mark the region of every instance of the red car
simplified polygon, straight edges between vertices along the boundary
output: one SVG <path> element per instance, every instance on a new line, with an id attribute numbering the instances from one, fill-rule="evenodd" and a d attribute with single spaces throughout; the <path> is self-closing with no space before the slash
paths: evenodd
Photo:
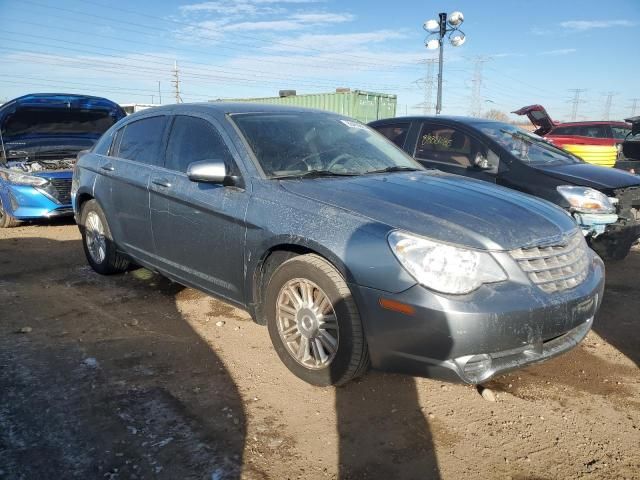
<path id="1" fill-rule="evenodd" d="M 527 115 L 530 120 L 537 128 L 535 133 L 545 138 L 555 145 L 573 153 L 587 162 L 605 166 L 613 166 L 616 160 L 618 148 L 630 131 L 630 125 L 624 122 L 608 121 L 591 121 L 560 123 L 552 120 L 542 105 L 530 105 L 513 112 L 519 115 Z"/>

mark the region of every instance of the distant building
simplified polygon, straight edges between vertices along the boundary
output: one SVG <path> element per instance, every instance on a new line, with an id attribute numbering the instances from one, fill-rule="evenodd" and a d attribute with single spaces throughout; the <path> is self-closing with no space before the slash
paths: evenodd
<path id="1" fill-rule="evenodd" d="M 212 101 L 233 101 L 294 106 L 312 108 L 329 111 L 352 117 L 365 123 L 379 119 L 396 117 L 397 95 L 355 90 L 351 90 L 347 88 L 337 88 L 335 92 L 314 94 L 304 94 L 298 95 L 295 90 L 279 90 L 279 97 L 229 99 Z"/>
<path id="2" fill-rule="evenodd" d="M 149 104 L 131 103 L 127 103 L 125 104 L 120 104 L 120 105 L 127 114 L 127 115 L 140 111 L 157 106 L 159 105 L 155 104 Z"/>

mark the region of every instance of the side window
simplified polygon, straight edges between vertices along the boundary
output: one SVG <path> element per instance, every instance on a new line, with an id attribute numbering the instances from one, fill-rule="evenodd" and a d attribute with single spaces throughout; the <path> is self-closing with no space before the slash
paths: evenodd
<path id="1" fill-rule="evenodd" d="M 579 135 L 587 137 L 596 138 L 608 138 L 607 132 L 605 126 L 601 125 L 587 125 L 587 126 L 581 126 Z"/>
<path id="2" fill-rule="evenodd" d="M 170 135 L 167 149 L 165 167 L 177 171 L 186 172 L 188 165 L 193 162 L 205 160 L 224 160 L 229 166 L 233 163 L 231 155 L 221 136 L 212 124 L 200 118 L 182 115 L 175 116 L 175 118 Z"/>
<path id="3" fill-rule="evenodd" d="M 480 149 L 476 141 L 463 132 L 451 127 L 445 126 L 435 126 L 424 124 L 419 135 L 415 156 L 417 159 L 430 160 L 444 162 L 459 166 L 466 167 L 473 165 L 473 160 Z"/>
<path id="4" fill-rule="evenodd" d="M 574 135 L 576 134 L 573 128 L 571 127 L 557 127 L 550 132 L 551 135 L 556 135 L 560 136 L 569 135 Z"/>
<path id="5" fill-rule="evenodd" d="M 166 124 L 166 116 L 158 116 L 143 119 L 129 123 L 122 128 L 116 135 L 115 148 L 112 150 L 117 151 L 118 157 L 136 161 L 147 164 L 158 165 L 162 165 L 162 145 L 164 129 Z"/>
<path id="6" fill-rule="evenodd" d="M 403 147 L 410 127 L 410 123 L 397 123 L 395 124 L 389 124 L 377 127 L 376 126 L 376 130 L 390 140 L 399 147 L 402 148 Z"/>

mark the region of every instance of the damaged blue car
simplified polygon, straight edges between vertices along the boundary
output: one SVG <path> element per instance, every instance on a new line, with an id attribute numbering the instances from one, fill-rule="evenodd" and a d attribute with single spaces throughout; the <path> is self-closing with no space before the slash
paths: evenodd
<path id="1" fill-rule="evenodd" d="M 10 101 L 0 107 L 0 228 L 16 226 L 20 221 L 68 215 L 73 215 L 70 195 L 72 172 L 78 152 L 92 147 L 99 137 L 115 123 L 126 115 L 119 105 L 104 98 L 81 95 L 63 94 L 29 94 Z"/>

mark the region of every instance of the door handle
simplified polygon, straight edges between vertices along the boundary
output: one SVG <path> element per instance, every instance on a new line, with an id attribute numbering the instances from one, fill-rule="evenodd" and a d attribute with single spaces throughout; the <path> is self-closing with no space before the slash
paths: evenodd
<path id="1" fill-rule="evenodd" d="M 108 164 L 103 165 L 100 167 L 102 170 L 109 171 L 114 171 L 114 168 L 112 164 L 110 163 L 106 163 Z"/>
<path id="2" fill-rule="evenodd" d="M 171 187 L 171 185 L 170 181 L 165 178 L 161 178 L 157 179 L 153 179 L 152 182 L 154 184 L 163 187 L 167 188 Z"/>

